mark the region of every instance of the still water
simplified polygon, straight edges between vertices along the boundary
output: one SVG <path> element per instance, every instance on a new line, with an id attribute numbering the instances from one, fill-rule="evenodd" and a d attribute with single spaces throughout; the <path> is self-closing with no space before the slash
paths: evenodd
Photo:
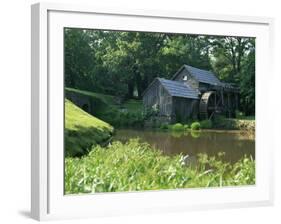
<path id="1" fill-rule="evenodd" d="M 255 145 L 254 134 L 250 134 L 246 132 L 234 131 L 211 131 L 189 132 L 184 133 L 163 131 L 147 130 L 121 129 L 116 131 L 115 139 L 124 142 L 131 138 L 140 138 L 140 140 L 150 143 L 155 148 L 162 151 L 164 154 L 171 155 L 181 153 L 195 159 L 198 153 L 205 153 L 210 156 L 217 155 L 218 152 L 226 152 L 222 160 L 232 163 L 236 162 L 246 154 L 255 158 Z"/>

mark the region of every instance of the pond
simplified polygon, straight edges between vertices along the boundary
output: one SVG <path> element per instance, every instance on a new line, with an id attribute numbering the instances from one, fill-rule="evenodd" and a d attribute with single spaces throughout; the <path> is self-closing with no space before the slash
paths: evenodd
<path id="1" fill-rule="evenodd" d="M 160 150 L 167 155 L 172 155 L 181 153 L 184 155 L 189 155 L 189 158 L 195 162 L 197 153 L 205 153 L 211 156 L 216 155 L 220 152 L 225 152 L 224 161 L 232 163 L 236 162 L 245 155 L 251 156 L 255 159 L 255 145 L 254 134 L 252 133 L 237 131 L 218 131 L 208 130 L 193 132 L 174 132 L 154 130 L 150 130 L 122 129 L 118 129 L 114 138 L 114 140 L 118 140 L 124 142 L 131 138 L 140 138 L 140 140 L 150 143 L 155 148 Z"/>

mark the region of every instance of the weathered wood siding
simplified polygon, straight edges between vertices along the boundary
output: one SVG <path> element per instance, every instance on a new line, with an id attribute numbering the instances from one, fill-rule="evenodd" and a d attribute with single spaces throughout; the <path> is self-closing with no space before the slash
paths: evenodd
<path id="1" fill-rule="evenodd" d="M 172 114 L 172 98 L 160 83 L 159 81 L 155 81 L 152 85 L 143 96 L 143 103 L 146 109 L 151 109 L 152 107 L 157 105 L 157 106 L 159 109 L 159 115 L 162 116 L 171 116 Z"/>
<path id="2" fill-rule="evenodd" d="M 198 118 L 198 112 L 199 104 L 199 100 L 194 99 L 182 98 L 177 97 L 173 97 L 173 112 L 174 118 L 176 121 L 180 121 L 182 122 L 186 121 L 191 118 L 196 119 Z"/>
<path id="3" fill-rule="evenodd" d="M 195 89 L 198 89 L 199 85 L 199 82 L 195 79 L 194 78 L 194 77 L 190 75 L 186 69 L 183 69 L 176 77 L 175 79 L 176 81 L 187 82 L 189 85 L 190 86 Z M 183 80 L 186 75 L 187 79 L 188 80 L 183 81 L 185 80 Z"/>

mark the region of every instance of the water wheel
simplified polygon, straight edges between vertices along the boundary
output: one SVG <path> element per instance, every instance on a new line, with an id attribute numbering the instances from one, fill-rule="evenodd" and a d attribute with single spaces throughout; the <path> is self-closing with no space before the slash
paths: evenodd
<path id="1" fill-rule="evenodd" d="M 209 119 L 211 115 L 215 112 L 216 112 L 216 105 L 217 101 L 216 96 L 216 92 L 214 91 L 210 91 L 203 93 L 203 94 L 200 100 L 199 107 L 199 113 L 200 119 L 204 120 L 205 119 Z"/>

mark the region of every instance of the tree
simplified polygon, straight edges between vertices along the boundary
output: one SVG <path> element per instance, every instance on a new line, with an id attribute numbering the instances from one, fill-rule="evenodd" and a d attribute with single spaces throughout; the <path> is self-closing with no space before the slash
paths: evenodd
<path id="1" fill-rule="evenodd" d="M 244 58 L 245 54 L 247 54 L 249 50 L 252 46 L 251 38 L 243 37 L 211 37 L 210 40 L 210 44 L 213 46 L 212 51 L 214 61 L 213 65 L 218 74 L 221 74 L 221 77 L 226 80 L 234 83 L 239 80 L 239 76 L 241 72 L 241 65 Z"/>
<path id="2" fill-rule="evenodd" d="M 93 63 L 93 53 L 92 49 L 90 45 L 90 41 L 89 37 L 85 31 L 77 29 L 65 29 L 65 85 L 71 87 L 75 88 L 79 88 L 85 85 L 81 83 L 88 83 L 89 78 L 89 74 L 92 72 L 94 64 Z"/>
<path id="3" fill-rule="evenodd" d="M 120 96 L 124 96 L 128 98 L 137 97 L 141 98 L 142 93 L 153 80 L 156 77 L 162 77 L 170 79 L 183 64 L 186 64 L 203 69 L 214 71 L 222 81 L 231 82 L 239 86 L 241 91 L 240 103 L 243 110 L 246 114 L 254 114 L 254 107 L 255 85 L 254 81 L 255 73 L 255 39 L 247 37 L 230 37 L 180 34 L 137 32 L 125 32 L 94 30 L 70 29 L 65 29 L 65 82 L 66 86 L 86 90 Z"/>
<path id="4" fill-rule="evenodd" d="M 251 115 L 255 114 L 255 49 L 254 47 L 250 49 L 250 51 L 247 56 L 243 62 L 241 71 L 240 84 L 240 89 L 241 97 L 240 95 L 241 103 L 241 108 L 246 115 Z"/>

